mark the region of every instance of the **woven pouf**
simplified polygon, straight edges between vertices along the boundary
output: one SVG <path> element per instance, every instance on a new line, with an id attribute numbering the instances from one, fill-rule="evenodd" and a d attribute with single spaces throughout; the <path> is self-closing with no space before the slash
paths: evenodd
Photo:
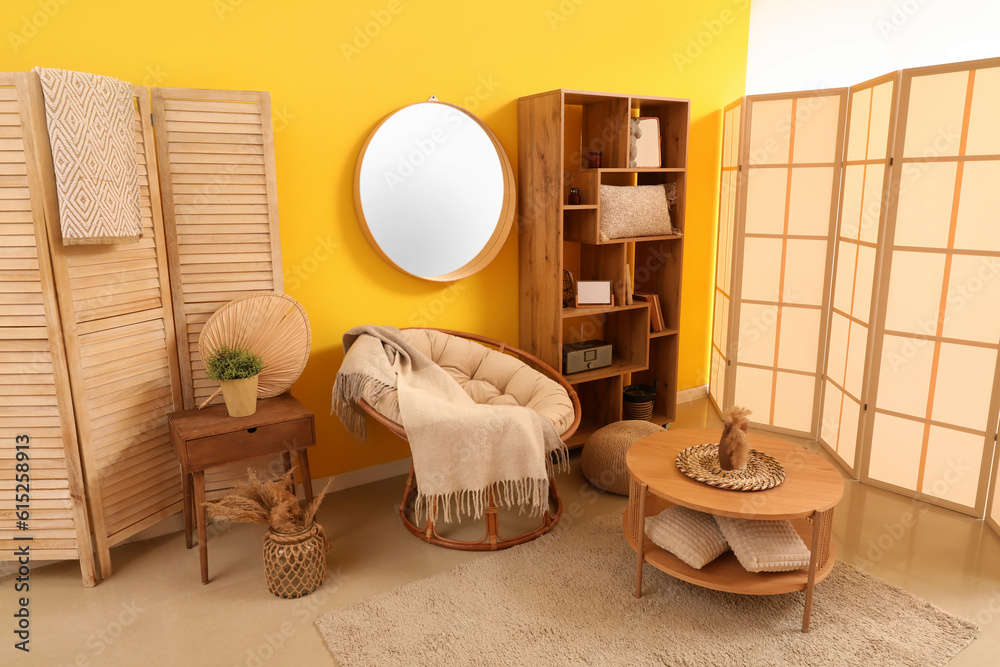
<path id="1" fill-rule="evenodd" d="M 607 492 L 627 496 L 629 492 L 629 478 L 626 466 L 626 454 L 631 445 L 640 439 L 663 430 L 660 426 L 648 421 L 633 420 L 617 421 L 601 428 L 592 434 L 584 445 L 581 458 L 582 471 L 591 484 Z"/>

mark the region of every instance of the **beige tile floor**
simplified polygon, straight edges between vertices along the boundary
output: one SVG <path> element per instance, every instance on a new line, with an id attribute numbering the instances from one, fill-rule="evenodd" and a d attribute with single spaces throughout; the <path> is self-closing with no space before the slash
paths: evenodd
<path id="1" fill-rule="evenodd" d="M 92 589 L 82 588 L 76 562 L 54 564 L 31 572 L 31 654 L 13 650 L 13 620 L 16 598 L 11 577 L 0 581 L 0 665 L 335 665 L 312 621 L 317 615 L 484 555 L 451 551 L 427 545 L 410 536 L 397 521 L 396 507 L 404 479 L 394 478 L 335 493 L 326 502 L 319 516 L 334 545 L 329 557 L 331 575 L 322 589 L 303 599 L 288 601 L 273 597 L 264 586 L 260 552 L 262 526 L 237 525 L 210 537 L 210 585 L 200 584 L 197 549 L 185 550 L 182 532 L 114 548 L 115 575 Z M 835 539 L 839 557 L 952 612 L 978 621 L 981 637 L 949 664 L 956 666 L 998 665 L 1000 652 L 1000 541 L 982 522 L 851 481 L 835 516 Z M 566 510 L 558 531 L 598 515 L 624 510 L 625 498 L 594 492 L 581 475 L 576 455 L 571 473 L 558 479 Z M 720 424 L 706 399 L 680 405 L 676 427 Z M 905 527 L 906 512 L 915 512 L 915 522 Z M 816 602 L 822 604 L 821 587 Z"/>

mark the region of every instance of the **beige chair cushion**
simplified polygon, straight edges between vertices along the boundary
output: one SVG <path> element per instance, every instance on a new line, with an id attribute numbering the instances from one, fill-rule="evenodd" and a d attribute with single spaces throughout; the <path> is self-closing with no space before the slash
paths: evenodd
<path id="1" fill-rule="evenodd" d="M 699 569 L 727 551 L 729 546 L 721 531 L 711 515 L 674 504 L 655 516 L 647 517 L 645 523 L 646 535 L 658 546 L 672 553 L 692 568 Z"/>
<path id="2" fill-rule="evenodd" d="M 563 433 L 575 419 L 573 404 L 565 390 L 560 384 L 515 358 L 474 341 L 429 329 L 409 329 L 400 331 L 406 340 L 444 369 L 459 383 L 476 403 L 491 405 L 519 405 L 533 409 L 547 417 L 553 422 L 557 433 Z M 389 391 L 373 406 L 380 414 L 399 424 L 400 420 L 396 391 Z"/>
<path id="3" fill-rule="evenodd" d="M 801 569 L 809 566 L 810 552 L 790 522 L 782 520 L 749 520 L 718 516 L 714 516 L 717 524 L 728 541 L 741 565 L 750 572 L 780 572 Z"/>

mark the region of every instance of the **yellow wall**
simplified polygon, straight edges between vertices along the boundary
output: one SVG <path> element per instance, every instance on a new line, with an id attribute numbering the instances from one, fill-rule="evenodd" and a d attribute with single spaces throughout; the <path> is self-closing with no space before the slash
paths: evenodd
<path id="1" fill-rule="evenodd" d="M 360 146 L 376 122 L 395 109 L 434 96 L 472 110 L 496 131 L 516 168 L 516 100 L 520 96 L 561 87 L 611 92 L 692 98 L 692 107 L 679 388 L 707 384 L 711 295 L 720 147 L 721 108 L 744 92 L 749 16 L 749 0 L 652 0 L 622 4 L 598 0 L 512 0 L 502 3 L 474 3 L 467 0 L 283 0 L 172 0 L 166 3 L 125 0 L 4 0 L 0 13 L 2 71 L 21 71 L 37 65 L 105 74 L 142 85 L 270 90 L 275 118 L 275 142 L 286 291 L 304 305 L 313 325 L 312 359 L 294 392 L 316 412 L 319 444 L 314 455 L 314 476 L 341 473 L 408 456 L 408 448 L 379 428 L 365 445 L 356 445 L 329 411 L 331 387 L 342 357 L 341 335 L 354 324 L 427 325 L 476 332 L 517 343 L 517 244 L 513 233 L 496 260 L 477 276 L 445 285 L 410 278 L 385 264 L 368 245 L 359 229 L 352 202 L 353 173 Z"/>

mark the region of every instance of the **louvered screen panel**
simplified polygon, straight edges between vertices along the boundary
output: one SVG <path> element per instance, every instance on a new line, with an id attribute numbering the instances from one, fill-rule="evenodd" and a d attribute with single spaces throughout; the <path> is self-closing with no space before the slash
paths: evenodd
<path id="1" fill-rule="evenodd" d="M 198 349 L 198 339 L 205 322 L 219 307 L 240 296 L 259 291 L 283 291 L 274 153 L 269 93 L 261 92 L 152 88 L 152 97 L 165 225 L 167 232 L 184 407 L 193 408 L 215 393 L 219 383 L 206 378 Z M 246 463 L 206 471 L 207 497 L 218 497 L 237 480 L 246 478 Z M 254 467 L 280 472 L 279 460 L 257 460 Z"/>
<path id="2" fill-rule="evenodd" d="M 165 220 L 168 231 L 173 295 L 176 303 L 175 323 L 181 345 L 180 357 L 185 408 L 200 404 L 218 388 L 218 384 L 205 378 L 196 342 L 209 316 L 229 300 L 257 291 L 283 291 L 270 99 L 266 92 L 251 92 L 154 88 L 152 92 Z"/>
<path id="3" fill-rule="evenodd" d="M 182 508 L 181 475 L 167 435 L 166 416 L 181 405 L 181 396 L 167 267 L 166 244 L 159 202 L 159 191 L 147 89 L 134 85 L 136 156 L 140 179 L 143 234 L 139 243 L 62 246 L 53 184 L 47 204 L 48 229 L 68 355 L 68 360 L 101 576 L 111 575 L 110 547 Z M 50 152 L 42 129 L 40 133 L 40 155 Z M 50 156 L 46 176 L 53 179 Z M 44 128 L 43 114 L 37 126 Z"/>
<path id="4" fill-rule="evenodd" d="M 45 230 L 39 176 L 32 152 L 26 75 L 0 73 L 0 560 L 14 560 L 17 547 L 28 544 L 34 560 L 79 559 L 85 585 L 95 585 L 95 571 L 73 412 Z M 14 499 L 19 474 L 28 476 L 27 530 L 19 529 L 17 512 L 24 509 Z M 17 436 L 28 435 L 27 461 L 17 461 Z"/>

